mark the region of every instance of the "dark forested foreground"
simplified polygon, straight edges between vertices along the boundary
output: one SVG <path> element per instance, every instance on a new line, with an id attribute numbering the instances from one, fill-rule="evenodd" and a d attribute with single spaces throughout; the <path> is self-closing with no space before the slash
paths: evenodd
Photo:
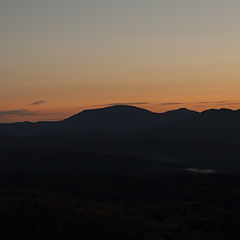
<path id="1" fill-rule="evenodd" d="M 192 240 L 209 239 L 240 239 L 240 175 L 230 175 L 182 173 L 163 173 L 159 175 L 104 175 L 56 174 L 0 174 L 0 222 L 1 226 L 0 239 L 72 239 L 117 240 L 140 239 L 174 239 L 178 240 L 187 239 Z"/>

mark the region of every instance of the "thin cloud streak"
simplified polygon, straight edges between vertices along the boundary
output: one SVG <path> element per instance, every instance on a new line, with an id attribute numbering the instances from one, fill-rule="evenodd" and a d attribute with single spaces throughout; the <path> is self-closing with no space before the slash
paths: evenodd
<path id="1" fill-rule="evenodd" d="M 0 111 L 0 116 L 28 116 L 37 115 L 40 113 L 36 112 L 23 109 L 18 109 L 20 110 L 12 110 Z"/>
<path id="2" fill-rule="evenodd" d="M 43 104 L 47 101 L 44 100 L 38 100 L 40 101 L 36 101 L 30 104 L 30 105 L 35 106 Z"/>
<path id="3" fill-rule="evenodd" d="M 107 104 L 107 106 L 120 105 L 145 105 L 150 103 L 147 102 L 124 102 L 126 103 L 122 102 L 116 102 L 118 103 L 113 103 Z"/>
<path id="4" fill-rule="evenodd" d="M 89 107 L 104 107 L 108 106 L 123 105 L 146 105 L 150 103 L 147 102 L 117 102 L 113 103 L 110 103 L 98 105 L 93 105 Z"/>
<path id="5" fill-rule="evenodd" d="M 209 104 L 213 105 L 211 104 L 218 105 L 224 105 L 222 106 L 226 105 L 225 106 L 227 105 L 232 106 L 236 105 L 240 105 L 240 102 L 232 101 L 202 101 L 204 102 L 199 102 L 195 104 Z"/>
<path id="6" fill-rule="evenodd" d="M 159 103 L 154 105 L 157 106 L 168 106 L 181 105 L 186 104 L 182 102 L 163 102 L 165 103 Z"/>
<path id="7" fill-rule="evenodd" d="M 168 106 L 177 105 L 181 105 L 185 103 L 179 102 L 171 102 L 167 103 L 162 103 L 158 105 Z"/>

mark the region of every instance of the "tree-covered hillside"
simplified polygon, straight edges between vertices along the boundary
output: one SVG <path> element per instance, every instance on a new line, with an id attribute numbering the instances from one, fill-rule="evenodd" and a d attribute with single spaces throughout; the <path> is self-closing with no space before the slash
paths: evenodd
<path id="1" fill-rule="evenodd" d="M 81 239 L 108 240 L 137 239 L 152 240 L 171 239 L 182 240 L 189 239 L 193 240 L 239 239 L 240 235 L 240 176 L 232 175 L 176 174 L 164 173 L 160 175 L 103 176 L 71 174 L 41 174 L 37 175 L 23 174 L 0 174 L 0 222 L 1 226 L 0 239 L 61 239 Z"/>

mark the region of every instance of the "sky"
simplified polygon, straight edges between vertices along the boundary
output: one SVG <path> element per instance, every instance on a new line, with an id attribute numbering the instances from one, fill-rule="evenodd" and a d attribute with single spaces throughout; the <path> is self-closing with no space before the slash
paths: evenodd
<path id="1" fill-rule="evenodd" d="M 236 109 L 240 108 L 240 30 L 239 26 L 240 18 L 240 0 L 95 0 L 0 0 L 0 122 L 51 120 L 61 119 L 88 108 L 95 108 L 118 104 L 129 104 L 145 108 L 157 112 L 161 112 L 184 107 L 200 111 L 210 108 L 227 108 Z"/>

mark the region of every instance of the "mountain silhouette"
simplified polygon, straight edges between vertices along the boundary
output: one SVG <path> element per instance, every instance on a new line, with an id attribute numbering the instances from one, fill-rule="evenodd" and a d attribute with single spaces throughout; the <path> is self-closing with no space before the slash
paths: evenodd
<path id="1" fill-rule="evenodd" d="M 115 130 L 117 131 L 133 129 L 145 127 L 148 127 L 157 123 L 157 114 L 150 111 L 132 106 L 122 105 L 115 105 L 117 106 L 112 106 L 104 108 L 99 109 L 85 110 L 73 116 L 62 121 L 62 124 L 69 127 L 70 129 L 84 131 L 104 131 Z"/>
<path id="2" fill-rule="evenodd" d="M 35 123 L 27 122 L 18 123 L 0 124 L 0 135 L 16 135 L 20 136 L 25 135 L 47 135 L 65 133 L 77 133 L 92 134 L 101 132 L 104 133 L 114 133 L 126 131 L 138 131 L 142 133 L 150 130 L 155 133 L 159 132 L 163 135 L 187 135 L 191 133 L 197 135 L 206 136 L 209 132 L 211 136 L 208 137 L 214 137 L 213 132 L 216 132 L 216 137 L 220 137 L 218 131 L 228 135 L 228 137 L 235 137 L 239 130 L 240 110 L 235 111 L 228 109 L 212 109 L 201 112 L 201 113 L 183 108 L 163 113 L 156 113 L 137 107 L 125 105 L 117 105 L 98 109 L 85 110 L 64 120 L 55 122 L 39 122 Z M 232 132 L 233 128 L 236 133 Z"/>
<path id="3" fill-rule="evenodd" d="M 139 172 L 143 171 L 153 172 L 157 169 L 201 168 L 222 171 L 240 171 L 239 151 L 240 137 L 240 111 L 227 109 L 212 109 L 201 112 L 194 111 L 183 108 L 163 113 L 155 113 L 138 107 L 122 105 L 118 105 L 97 109 L 85 110 L 64 120 L 55 122 L 41 122 L 33 123 L 29 122 L 0 124 L 0 148 L 3 158 L 0 164 L 3 170 L 19 166 L 14 169 L 37 170 L 41 169 L 52 170 L 76 169 L 103 173 L 112 171 L 116 173 L 117 169 L 121 169 L 120 173 Z"/>
<path id="4" fill-rule="evenodd" d="M 149 116 L 155 115 L 154 113 L 148 110 L 140 108 L 134 106 L 122 105 L 114 105 L 116 106 L 112 106 L 98 109 L 85 110 L 65 120 L 75 120 L 84 117 L 90 118 L 93 117 L 103 117 L 107 118 L 112 117 L 116 118 L 117 117 L 127 117 L 135 119 L 139 117 L 144 117 L 148 115 Z"/>

